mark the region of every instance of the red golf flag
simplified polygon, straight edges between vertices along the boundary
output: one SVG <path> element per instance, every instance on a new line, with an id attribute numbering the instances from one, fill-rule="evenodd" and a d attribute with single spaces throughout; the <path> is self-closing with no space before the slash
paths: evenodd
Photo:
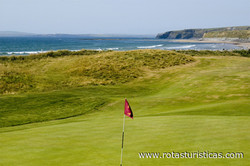
<path id="1" fill-rule="evenodd" d="M 133 119 L 133 113 L 131 108 L 127 100 L 128 99 L 125 99 L 125 103 L 124 114 L 129 117 Z"/>

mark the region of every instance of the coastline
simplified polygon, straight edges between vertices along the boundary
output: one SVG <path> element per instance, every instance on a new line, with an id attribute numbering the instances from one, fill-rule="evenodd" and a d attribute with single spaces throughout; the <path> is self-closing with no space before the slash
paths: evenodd
<path id="1" fill-rule="evenodd" d="M 250 43 L 244 42 L 230 41 L 214 40 L 204 39 L 206 40 L 202 39 L 176 39 L 173 41 L 180 42 L 193 43 L 197 42 L 195 43 L 222 43 L 233 44 L 243 48 L 244 49 L 250 49 Z"/>

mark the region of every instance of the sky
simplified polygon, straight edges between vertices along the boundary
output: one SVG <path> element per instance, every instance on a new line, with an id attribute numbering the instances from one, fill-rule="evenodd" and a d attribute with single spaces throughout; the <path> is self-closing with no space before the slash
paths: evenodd
<path id="1" fill-rule="evenodd" d="M 0 0 L 0 31 L 17 31 L 44 34 L 64 33 L 73 34 L 155 34 L 173 30 L 178 30 L 192 28 L 209 28 L 218 27 L 237 26 L 250 25 L 250 0 Z"/>

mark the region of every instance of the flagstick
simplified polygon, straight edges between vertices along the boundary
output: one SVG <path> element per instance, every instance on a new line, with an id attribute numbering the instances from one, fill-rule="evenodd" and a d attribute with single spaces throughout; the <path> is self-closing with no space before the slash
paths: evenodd
<path id="1" fill-rule="evenodd" d="M 120 166 L 122 166 L 123 150 L 124 136 L 125 122 L 125 115 L 124 113 L 123 123 L 123 127 L 122 140 L 121 154 L 121 162 Z"/>

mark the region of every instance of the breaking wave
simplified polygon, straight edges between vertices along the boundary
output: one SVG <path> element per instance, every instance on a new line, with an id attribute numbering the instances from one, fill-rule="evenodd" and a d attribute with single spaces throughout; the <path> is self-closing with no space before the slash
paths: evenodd
<path id="1" fill-rule="evenodd" d="M 17 51 L 15 52 L 0 52 L 0 55 L 20 55 L 31 54 L 35 54 L 47 52 L 49 51 Z"/>
<path id="2" fill-rule="evenodd" d="M 159 47 L 163 46 L 161 43 L 160 45 L 156 45 L 148 46 L 140 46 L 136 48 L 142 49 L 146 49 Z"/>
<path id="3" fill-rule="evenodd" d="M 119 48 L 107 48 L 107 50 L 119 50 Z"/>
<path id="4" fill-rule="evenodd" d="M 186 46 L 181 46 L 171 47 L 167 47 L 164 49 L 186 49 L 191 48 L 197 46 L 195 45 L 184 45 Z"/>

